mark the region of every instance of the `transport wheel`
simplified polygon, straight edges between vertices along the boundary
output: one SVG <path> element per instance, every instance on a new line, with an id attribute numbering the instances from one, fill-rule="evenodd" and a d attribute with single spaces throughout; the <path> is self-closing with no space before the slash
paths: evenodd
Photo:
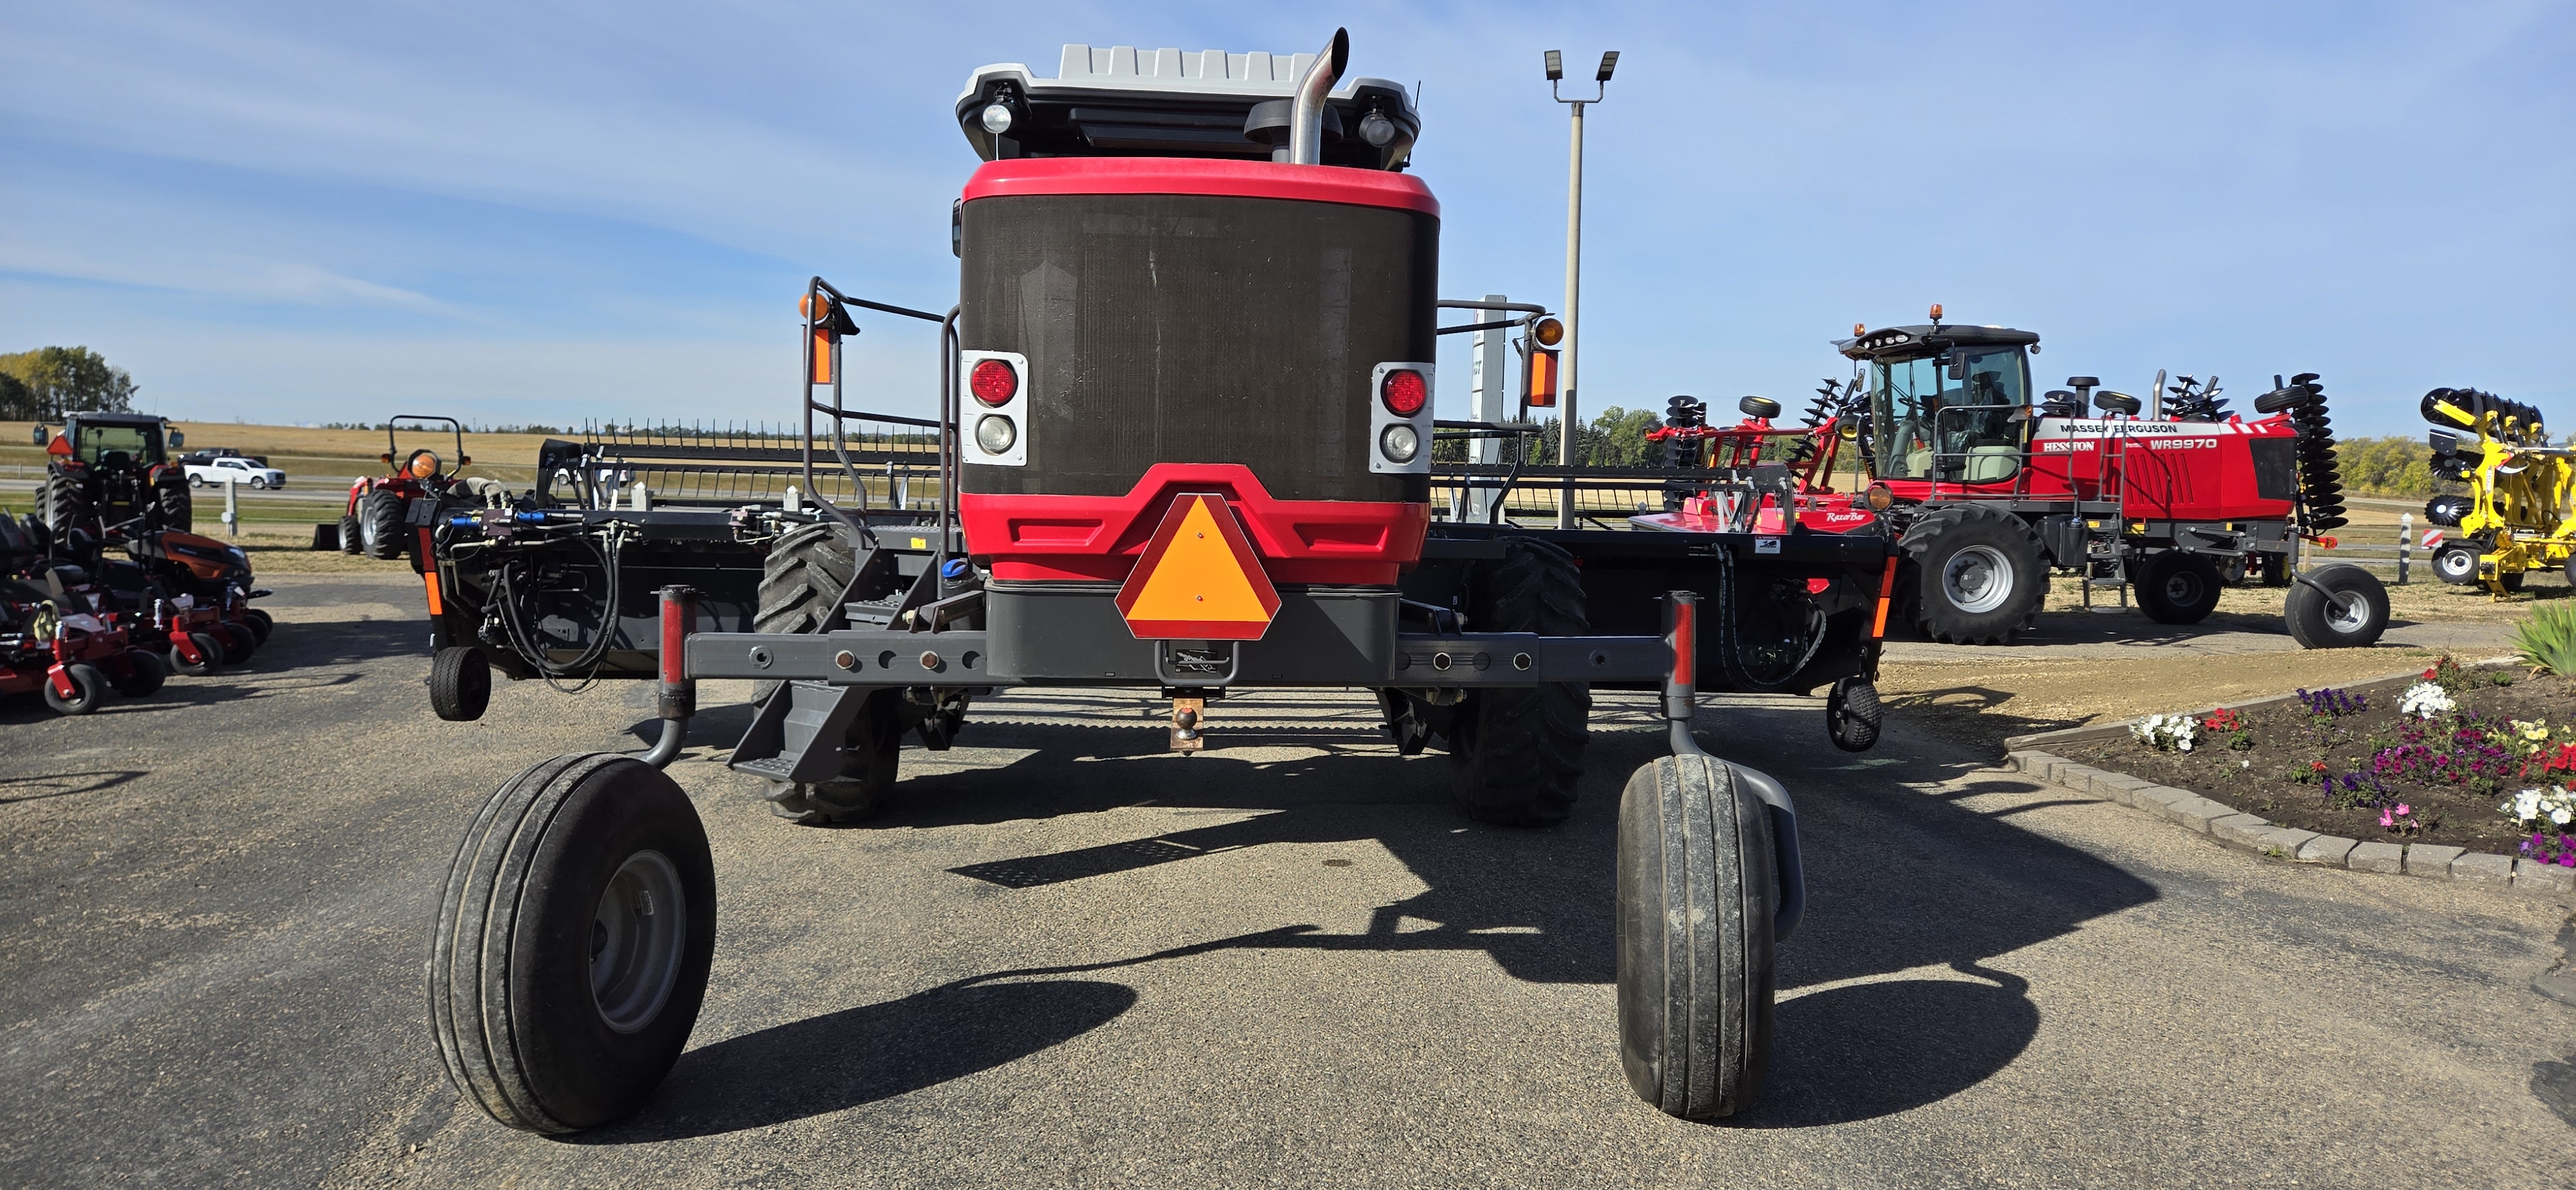
<path id="1" fill-rule="evenodd" d="M 209 676 L 226 663 L 223 646 L 211 635 L 204 633 L 188 633 L 187 638 L 195 647 L 203 660 L 195 663 L 189 662 L 174 649 L 171 655 L 170 667 L 175 673 L 195 677 Z"/>
<path id="2" fill-rule="evenodd" d="M 1499 825 L 1533 827 L 1557 824 L 1569 816 L 1583 767 L 1591 699 L 1587 683 L 1571 682 L 1519 688 L 1496 687 L 1470 692 L 1455 710 L 1449 738 L 1455 795 L 1471 819 Z M 1581 576 L 1570 554 L 1555 544 L 1532 538 L 1505 538 L 1501 561 L 1481 564 L 1470 574 L 1469 627 L 1481 632 L 1530 632 L 1553 636 L 1581 636 L 1590 630 Z"/>
<path id="3" fill-rule="evenodd" d="M 85 663 L 75 663 L 66 667 L 66 674 L 75 687 L 74 695 L 67 699 L 57 691 L 49 676 L 42 683 L 43 696 L 47 706 L 60 715 L 69 716 L 85 715 L 97 709 L 107 698 L 113 686 L 107 675 L 96 667 Z"/>
<path id="4" fill-rule="evenodd" d="M 448 646 L 439 649 L 434 658 L 428 681 L 432 706 L 438 718 L 448 721 L 477 721 L 487 709 L 491 690 L 490 664 L 478 649 L 468 646 Z"/>
<path id="5" fill-rule="evenodd" d="M 1763 802 L 1738 790 L 1730 767 L 1708 756 L 1660 757 L 1631 776 L 1621 796 L 1616 863 L 1617 995 L 1622 1063 L 1631 1086 L 1646 1102 L 1671 1115 L 1693 1120 L 1730 1115 L 1753 1102 L 1767 1070 L 1774 1016 L 1774 927 L 1778 896 L 1771 824 Z"/>
<path id="6" fill-rule="evenodd" d="M 114 679 L 115 690 L 121 695 L 128 697 L 145 697 L 159 690 L 165 683 L 168 676 L 168 668 L 158 655 L 143 649 L 129 649 L 123 655 L 127 665 L 127 672 Z"/>
<path id="7" fill-rule="evenodd" d="M 166 477 L 155 485 L 154 510 L 162 527 L 183 532 L 193 531 L 193 499 L 188 485 L 172 477 Z"/>
<path id="8" fill-rule="evenodd" d="M 361 502 L 359 514 L 361 551 L 368 558 L 383 560 L 399 558 L 403 553 L 403 500 L 395 492 L 380 490 L 367 493 Z"/>
<path id="9" fill-rule="evenodd" d="M 340 519 L 340 547 L 343 554 L 356 555 L 361 554 L 362 544 L 362 529 L 360 520 L 355 514 L 347 514 Z"/>
<path id="10" fill-rule="evenodd" d="M 2134 571 L 2138 606 L 2155 622 L 2187 626 L 2205 619 L 2217 606 L 2222 590 L 2217 566 L 2205 556 L 2178 550 L 2163 550 L 2147 555 Z"/>
<path id="11" fill-rule="evenodd" d="M 1921 631 L 1935 641 L 1958 644 L 2005 644 L 2034 618 L 2048 587 L 2040 540 L 2018 516 L 1972 503 L 1941 508 L 1917 519 L 1899 540 L 1915 571 L 1907 587 L 1912 615 Z"/>
<path id="12" fill-rule="evenodd" d="M 1863 752 L 1873 747 L 1879 736 L 1883 713 L 1882 703 L 1872 683 L 1855 675 L 1837 679 L 1828 692 L 1826 712 L 1829 736 L 1837 748 L 1849 752 Z"/>
<path id="13" fill-rule="evenodd" d="M 2475 582 L 2482 546 L 2472 541 L 2454 541 L 2443 544 L 2433 555 L 2432 567 L 2438 577 L 2447 584 L 2464 585 Z"/>
<path id="14" fill-rule="evenodd" d="M 2285 601 L 2285 619 L 2290 633 L 2300 646 L 2313 649 L 2368 646 L 2376 642 L 2387 626 L 2390 613 L 2388 597 L 2380 580 L 2363 568 L 2347 563 L 2337 563 L 2311 570 L 2296 580 Z"/>
<path id="15" fill-rule="evenodd" d="M 868 694 L 845 736 L 841 777 L 817 783 L 770 782 L 766 796 L 773 814 L 801 825 L 819 826 L 855 823 L 877 812 L 898 778 L 901 739 L 900 690 L 886 689 Z"/>
<path id="16" fill-rule="evenodd" d="M 66 476 L 49 476 L 42 482 L 37 495 L 37 513 L 39 520 L 58 538 L 68 529 L 84 525 L 92 518 L 92 511 L 76 482 Z"/>
<path id="17" fill-rule="evenodd" d="M 761 633 L 807 633 L 819 631 L 846 589 L 854 572 L 856 551 L 842 524 L 835 520 L 795 528 L 776 541 L 765 561 L 759 589 L 755 628 Z M 776 681 L 755 682 L 755 701 L 765 701 L 781 684 Z"/>
<path id="18" fill-rule="evenodd" d="M 609 1123 L 632 1113 L 668 1073 L 692 1030 L 706 987 L 717 920 L 709 842 L 692 804 L 670 777 L 634 758 L 610 754 L 558 756 L 524 770 L 493 793 L 459 846 L 443 889 L 430 950 L 428 993 L 432 1031 L 451 1079 L 462 1095 L 505 1126 L 560 1134 Z"/>

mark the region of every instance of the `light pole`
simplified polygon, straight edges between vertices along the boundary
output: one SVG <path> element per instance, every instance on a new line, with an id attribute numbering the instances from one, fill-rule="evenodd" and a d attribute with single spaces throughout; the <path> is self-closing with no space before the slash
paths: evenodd
<path id="1" fill-rule="evenodd" d="M 1602 101 L 1619 56 L 1618 50 L 1604 53 L 1596 74 L 1596 95 L 1592 100 L 1568 99 L 1558 93 L 1563 73 L 1561 52 L 1545 51 L 1545 66 L 1553 97 L 1572 108 L 1566 278 L 1564 305 L 1565 339 L 1562 394 L 1560 401 L 1560 464 L 1570 468 L 1576 463 L 1575 445 L 1579 423 L 1577 398 L 1579 274 L 1584 115 L 1586 105 Z M 1569 529 L 1576 527 L 1575 489 L 1570 480 L 1561 485 L 1558 528 Z"/>

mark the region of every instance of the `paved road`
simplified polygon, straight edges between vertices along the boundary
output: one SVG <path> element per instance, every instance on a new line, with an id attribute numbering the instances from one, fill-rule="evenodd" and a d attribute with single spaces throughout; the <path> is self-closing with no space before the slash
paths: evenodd
<path id="1" fill-rule="evenodd" d="M 490 787 L 533 757 L 627 740 L 648 724 L 633 691 L 504 686 L 482 724 L 441 724 L 427 715 L 407 576 L 281 578 L 279 638 L 249 669 L 76 721 L 0 706 L 0 1184 L 845 1185 L 1132 1184 L 1463 1185 L 2567 1185 L 2575 1131 L 2533 1095 L 2534 1070 L 2576 1052 L 2576 1011 L 2528 992 L 2567 908 L 2410 881 L 2287 867 L 2228 852 L 2118 807 L 2039 788 L 1902 728 L 1862 759 L 1824 749 L 1815 710 L 1725 706 L 1702 716 L 1701 737 L 1780 774 L 1802 798 L 1814 906 L 1782 957 L 1778 1053 L 1760 1105 L 1721 1126 L 1673 1122 L 1632 1099 L 1616 1066 L 1608 884 L 1617 782 L 1658 748 L 1643 700 L 1608 698 L 1578 819 L 1546 834 L 1471 828 L 1444 803 L 1442 758 L 1395 758 L 1356 698 L 1271 699 L 1221 708 L 1221 751 L 1177 759 L 1132 699 L 1006 698 L 947 755 L 907 751 L 908 790 L 881 823 L 811 831 L 780 825 L 710 757 L 743 712 L 715 710 L 678 767 L 714 838 L 724 933 L 695 1046 L 638 1120 L 569 1142 L 511 1134 L 456 1103 L 422 1020 L 423 929 L 450 846 Z"/>

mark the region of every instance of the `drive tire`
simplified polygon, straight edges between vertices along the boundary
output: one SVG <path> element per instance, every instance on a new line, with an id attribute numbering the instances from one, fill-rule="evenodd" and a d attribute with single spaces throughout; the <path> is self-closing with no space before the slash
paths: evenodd
<path id="1" fill-rule="evenodd" d="M 359 511 L 361 551 L 368 559 L 391 560 L 403 556 L 403 523 L 404 501 L 400 495 L 390 491 L 379 490 L 367 493 L 361 502 Z"/>
<path id="2" fill-rule="evenodd" d="M 343 553 L 349 555 L 360 555 L 362 548 L 361 536 L 362 532 L 360 518 L 354 514 L 346 514 L 340 520 L 340 548 Z"/>
<path id="3" fill-rule="evenodd" d="M 707 835 L 689 799 L 667 775 L 629 756 L 585 754 L 555 757 L 526 769 L 494 791 L 459 846 L 442 891 L 427 965 L 429 1013 L 437 1047 L 459 1093 L 504 1126 L 556 1135 L 604 1125 L 631 1114 L 667 1075 L 686 1043 L 703 1001 L 715 936 L 715 889 Z"/>
<path id="4" fill-rule="evenodd" d="M 2387 627 L 2390 611 L 2386 589 L 2376 577 L 2360 567 L 2347 563 L 2337 563 L 2311 570 L 2292 586 L 2285 602 L 2285 620 L 2290 633 L 2300 646 L 2310 649 L 2364 647 L 2374 644 Z"/>
<path id="5" fill-rule="evenodd" d="M 129 671 L 113 680 L 116 691 L 122 696 L 135 698 L 146 697 L 158 691 L 166 682 L 169 672 L 167 666 L 157 654 L 144 649 L 130 649 L 123 655 Z"/>
<path id="6" fill-rule="evenodd" d="M 428 679 L 430 698 L 434 712 L 439 719 L 452 722 L 478 721 L 487 709 L 491 691 L 491 666 L 479 649 L 468 646 L 448 646 L 439 649 L 434 658 Z"/>
<path id="7" fill-rule="evenodd" d="M 2475 541 L 2452 541 L 2445 543 L 2434 552 L 2431 562 L 2435 574 L 2445 583 L 2456 585 L 2469 585 L 2476 581 L 2479 561 L 2484 549 Z"/>
<path id="8" fill-rule="evenodd" d="M 1942 507 L 1918 518 L 1899 539 L 1913 574 L 1900 577 L 1911 617 L 1927 639 L 1952 644 L 2009 644 L 2016 632 L 2031 625 L 2049 587 L 2041 541 L 2019 516 L 1973 504 Z"/>
<path id="9" fill-rule="evenodd" d="M 1662 757 L 1631 775 L 1621 796 L 1615 866 L 1617 999 L 1622 1066 L 1632 1088 L 1644 1101 L 1677 1118 L 1702 1119 L 1731 1115 L 1754 1101 L 1767 1072 L 1774 1021 L 1775 927 L 1778 895 L 1772 827 L 1766 805 L 1738 789 L 1731 768 L 1709 756 Z"/>
<path id="10" fill-rule="evenodd" d="M 2163 550 L 2147 555 L 2135 570 L 2137 605 L 2155 622 L 2174 625 L 2188 625 L 2200 622 L 2216 609 L 2223 589 L 2217 566 L 2205 556 L 2178 550 Z"/>
<path id="11" fill-rule="evenodd" d="M 901 691 L 886 688 L 868 694 L 844 737 L 841 776 L 830 780 L 808 783 L 770 781 L 766 796 L 773 814 L 802 826 L 850 825 L 874 815 L 889 797 L 898 778 L 902 731 L 900 711 Z"/>
<path id="12" fill-rule="evenodd" d="M 760 633 L 804 634 L 820 631 L 851 580 L 856 564 L 856 549 L 845 526 L 836 519 L 798 527 L 779 537 L 765 559 L 759 589 L 755 628 Z M 765 679 L 754 684 L 755 702 L 765 701 L 782 683 Z"/>
<path id="13" fill-rule="evenodd" d="M 1870 750 L 1878 740 L 1883 718 L 1883 705 L 1872 683 L 1854 674 L 1837 679 L 1829 689 L 1826 709 L 1829 738 L 1839 750 L 1856 753 Z"/>
<path id="14" fill-rule="evenodd" d="M 93 513 L 77 482 L 66 476 L 49 475 L 41 484 L 37 494 L 36 506 L 38 518 L 58 542 L 67 530 L 77 527 L 86 527 L 92 518 Z"/>
<path id="15" fill-rule="evenodd" d="M 1454 796 L 1474 821 L 1514 827 L 1543 827 L 1560 823 L 1570 814 L 1583 768 L 1591 700 L 1587 682 L 1560 682 L 1531 687 L 1494 687 L 1472 691 L 1457 706 L 1449 731 Z M 1547 636 L 1582 636 L 1590 632 L 1582 579 L 1570 553 L 1552 543 L 1532 538 L 1506 539 L 1500 561 L 1481 564 L 1469 573 L 1469 626 L 1478 632 L 1527 632 Z"/>
<path id="16" fill-rule="evenodd" d="M 107 675 L 96 667 L 85 663 L 75 663 L 66 667 L 66 675 L 75 687 L 74 695 L 67 699 L 57 691 L 49 676 L 42 680 L 41 688 L 45 704 L 60 716 L 76 716 L 91 713 L 105 702 L 113 687 Z"/>

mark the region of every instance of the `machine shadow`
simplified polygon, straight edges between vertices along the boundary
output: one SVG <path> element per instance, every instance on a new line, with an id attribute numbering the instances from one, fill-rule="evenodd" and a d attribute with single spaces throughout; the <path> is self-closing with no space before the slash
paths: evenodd
<path id="1" fill-rule="evenodd" d="M 144 770 L 101 770 L 0 778 L 0 805 L 72 796 L 103 791 L 120 786 L 146 775 Z"/>
<path id="2" fill-rule="evenodd" d="M 941 1084 L 1025 1058 L 1094 1029 L 1125 1012 L 1138 999 L 1135 991 L 1121 984 L 1093 980 L 1055 979 L 1005 983 L 967 981 L 945 985 L 889 1002 L 860 1006 L 746 1034 L 687 1052 L 642 1112 L 630 1122 L 566 1138 L 580 1144 L 630 1144 L 700 1137 L 774 1125 L 855 1107 Z"/>
<path id="3" fill-rule="evenodd" d="M 1774 1049 L 1764 1090 L 1751 1108 L 1722 1122 L 1727 1126 L 1756 1129 L 1795 1128 L 1862 1121 L 1914 1109 L 1963 1091 L 2008 1066 L 2036 1037 L 2040 1017 L 2020 978 L 1963 964 L 1956 969 L 1994 982 L 1941 979 L 1890 980 L 1831 988 L 1789 999 L 1777 1008 Z"/>

